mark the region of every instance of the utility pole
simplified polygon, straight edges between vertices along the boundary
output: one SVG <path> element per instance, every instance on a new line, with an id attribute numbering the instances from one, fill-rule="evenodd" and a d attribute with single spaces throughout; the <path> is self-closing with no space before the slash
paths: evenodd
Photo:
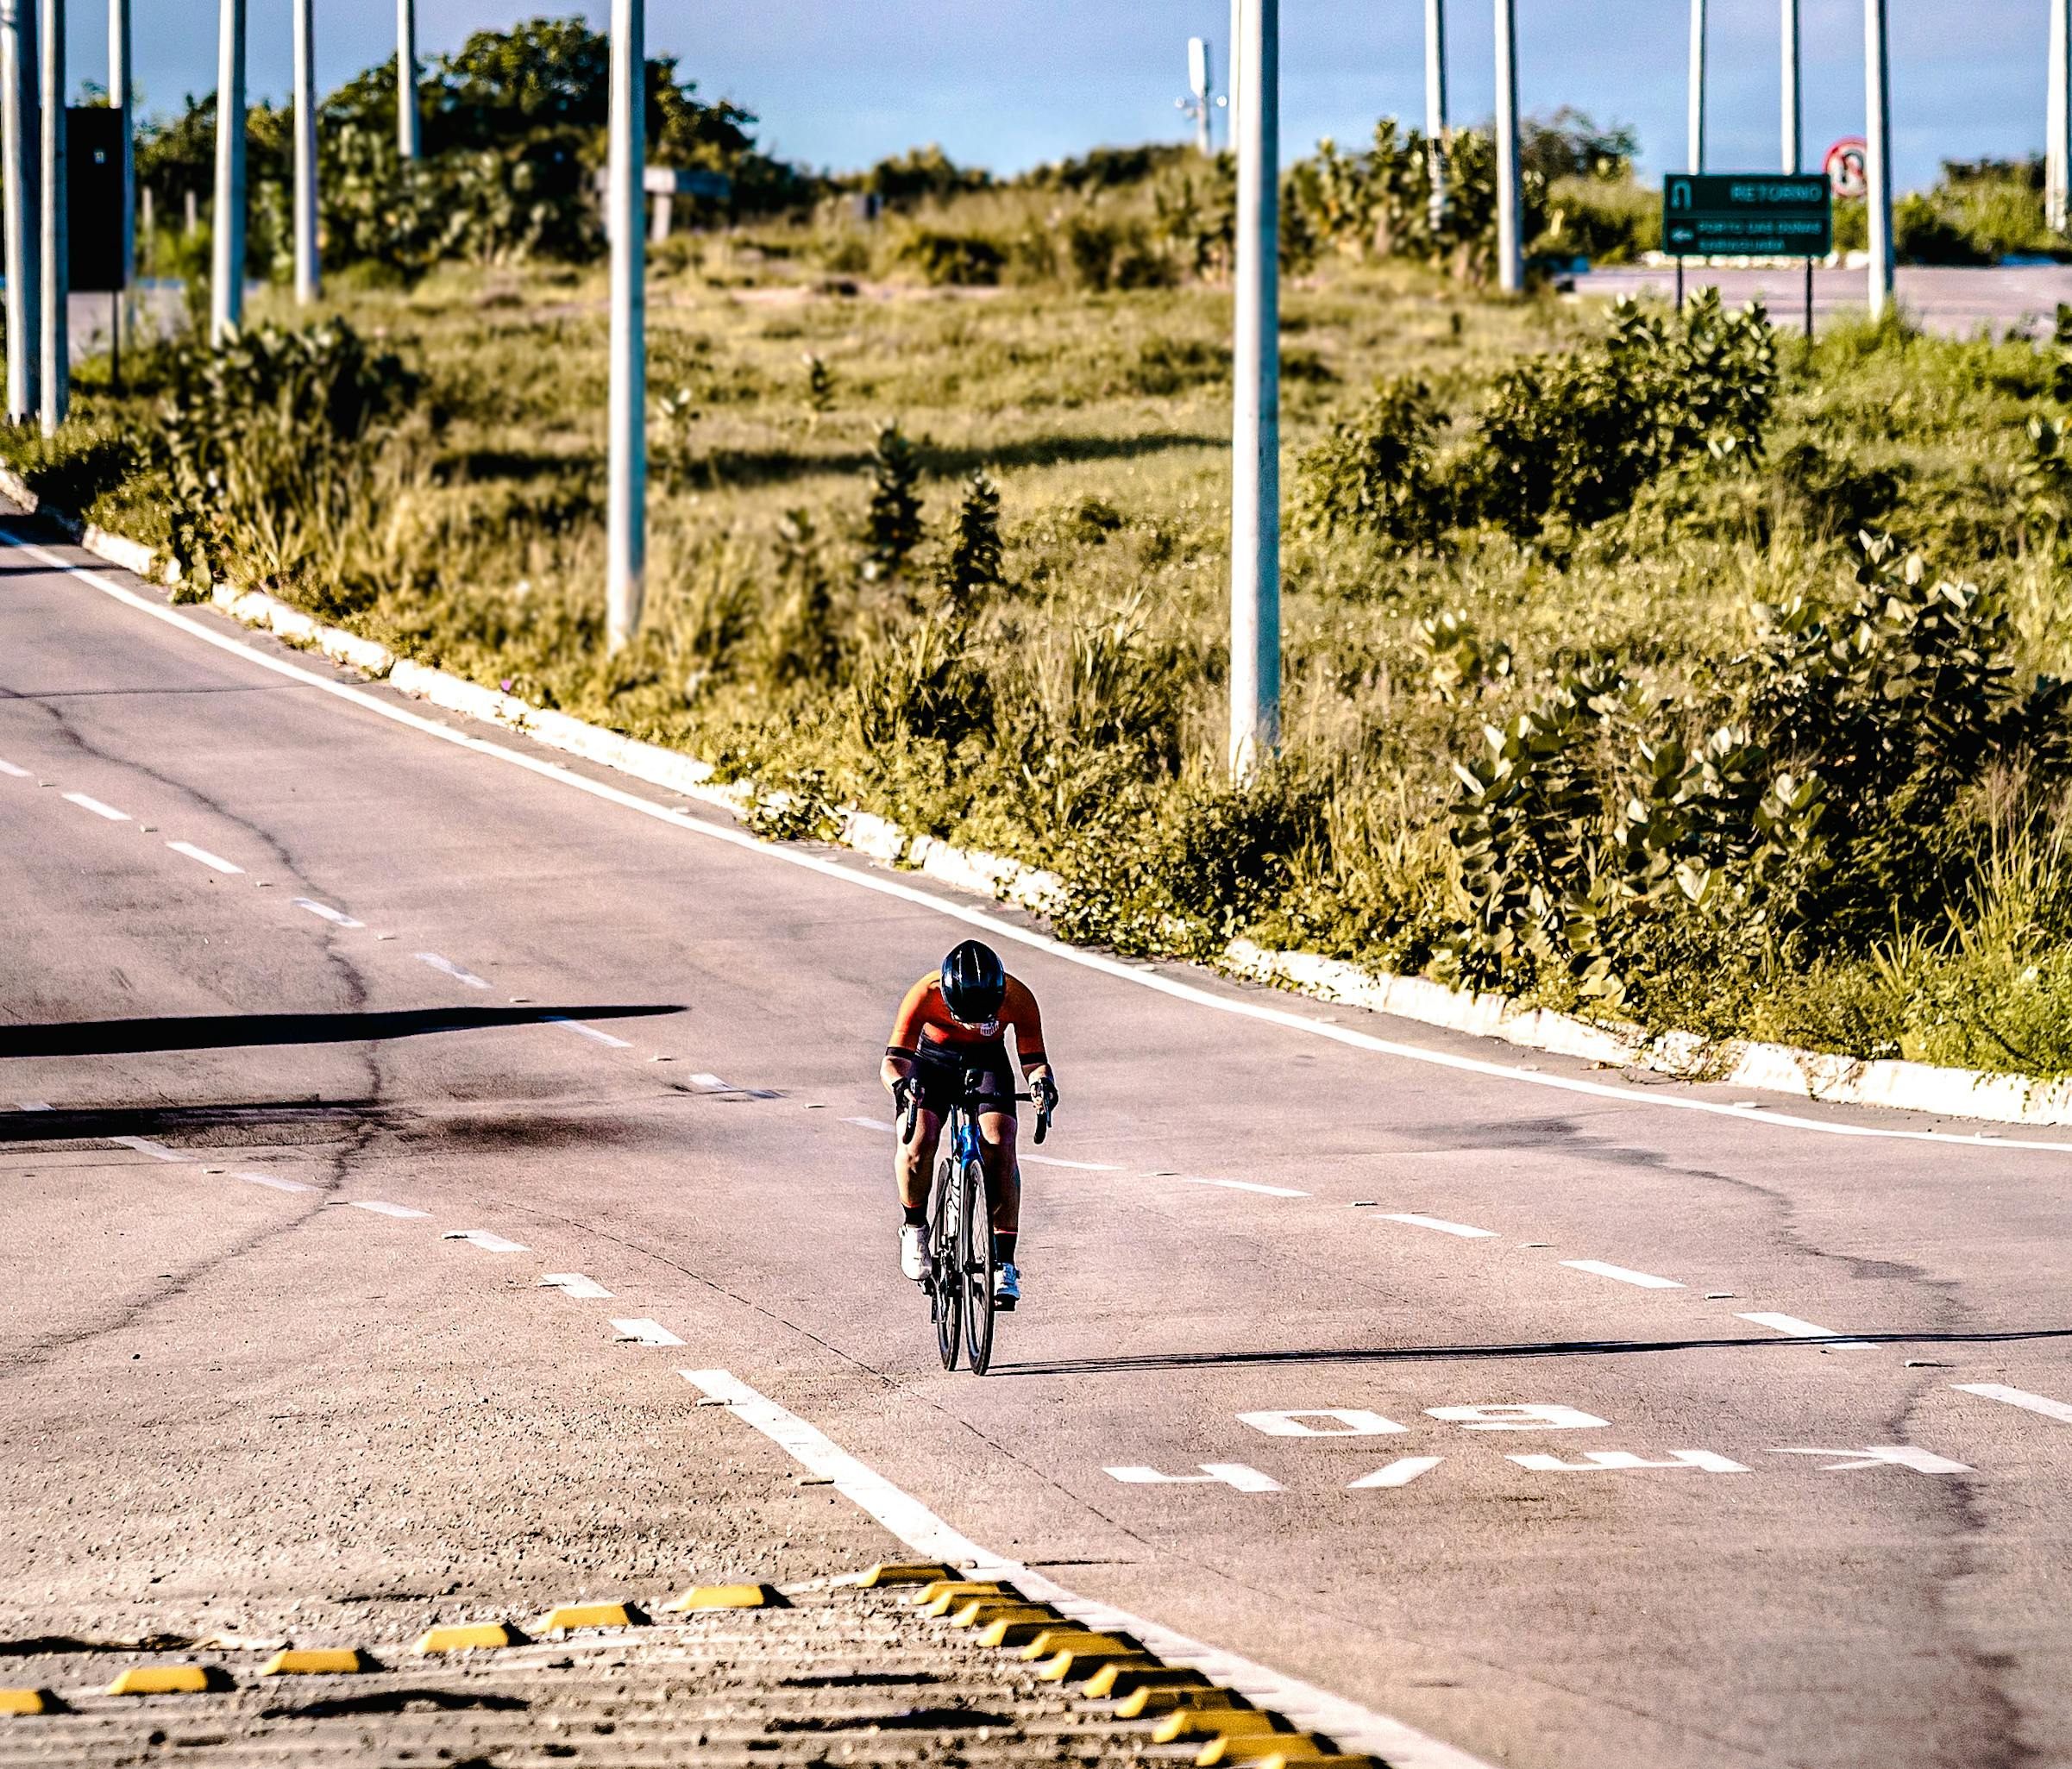
<path id="1" fill-rule="evenodd" d="M 1866 166 L 1869 255 L 1868 301 L 1870 317 L 1874 322 L 1883 317 L 1893 299 L 1894 254 L 1892 230 L 1892 179 L 1890 159 L 1889 70 L 1887 41 L 1887 0 L 1864 0 L 1867 111 Z"/>
<path id="2" fill-rule="evenodd" d="M 2072 20 L 2069 20 L 2068 0 L 2050 0 L 2047 60 L 2046 220 L 2050 229 L 2062 233 L 2067 230 L 2072 187 Z"/>
<path id="3" fill-rule="evenodd" d="M 1694 173 L 1703 173 L 1705 165 L 1705 0 L 1691 0 L 1688 81 L 1688 170 Z"/>
<path id="4" fill-rule="evenodd" d="M 1226 74 L 1228 104 L 1227 132 L 1229 150 L 1234 155 L 1237 154 L 1240 139 L 1240 104 L 1243 76 L 1240 62 L 1240 47 L 1243 33 L 1242 15 L 1244 0 L 1230 0 L 1230 18 Z"/>
<path id="5" fill-rule="evenodd" d="M 246 0 L 220 0 L 214 209 L 212 217 L 211 343 L 220 347 L 242 323 L 246 216 L 246 124 L 245 77 Z"/>
<path id="6" fill-rule="evenodd" d="M 1196 143 L 1198 153 L 1205 158 L 1212 154 L 1211 120 L 1214 105 L 1213 82 L 1209 44 L 1201 37 L 1190 37 L 1188 41 L 1188 53 L 1190 98 L 1176 101 L 1182 111 L 1192 119 L 1196 126 Z"/>
<path id="7" fill-rule="evenodd" d="M 69 392 L 68 264 L 66 166 L 66 10 L 64 0 L 41 0 L 41 425 L 44 436 L 54 436 L 67 414 Z"/>
<path id="8" fill-rule="evenodd" d="M 1780 34 L 1780 120 L 1781 172 L 1790 176 L 1799 173 L 1802 159 L 1802 120 L 1799 59 L 1799 0 L 1781 0 Z"/>
<path id="9" fill-rule="evenodd" d="M 1504 293 L 1522 293 L 1524 286 L 1518 130 L 1515 0 L 1495 0 L 1497 97 L 1496 138 L 1499 285 Z"/>
<path id="10" fill-rule="evenodd" d="M 293 48 L 294 163 L 293 166 L 294 272 L 295 298 L 299 305 L 313 304 L 321 291 L 317 234 L 317 208 L 316 99 L 313 53 L 313 0 L 294 0 Z"/>
<path id="11" fill-rule="evenodd" d="M 1231 567 L 1230 764 L 1234 779 L 1247 779 L 1278 745 L 1280 697 L 1278 334 L 1278 0 L 1242 0 L 1237 66 L 1241 84 L 1235 240 Z"/>
<path id="12" fill-rule="evenodd" d="M 7 414 L 9 423 L 26 423 L 36 414 L 40 403 L 40 162 L 39 84 L 35 0 L 0 0 L 0 201 L 4 203 Z"/>
<path id="13" fill-rule="evenodd" d="M 1425 0 L 1425 127 L 1429 185 L 1429 221 L 1435 234 L 1443 223 L 1447 208 L 1446 185 L 1447 106 L 1447 101 L 1444 19 L 1444 0 Z"/>
<path id="14" fill-rule="evenodd" d="M 109 102 L 118 111 L 122 168 L 120 273 L 125 295 L 117 295 L 117 310 L 134 284 L 136 259 L 136 196 L 135 174 L 131 12 L 131 0 L 109 0 Z"/>
<path id="15" fill-rule="evenodd" d="M 415 24 L 415 0 L 397 0 L 398 10 L 397 91 L 399 154 L 403 161 L 415 161 L 420 155 L 420 139 Z"/>
<path id="16" fill-rule="evenodd" d="M 606 647 L 615 653 L 632 639 L 639 626 L 644 588 L 646 477 L 644 195 L 644 0 L 612 0 L 607 217 L 610 247 L 609 436 Z"/>

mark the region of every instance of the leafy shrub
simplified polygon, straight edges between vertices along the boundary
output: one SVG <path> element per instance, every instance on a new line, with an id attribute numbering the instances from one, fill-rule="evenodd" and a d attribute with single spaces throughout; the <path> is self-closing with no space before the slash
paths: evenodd
<path id="1" fill-rule="evenodd" d="M 898 577 L 922 537 L 921 507 L 917 488 L 920 469 L 918 455 L 898 423 L 888 423 L 878 428 L 870 467 L 871 489 L 863 524 L 864 578 L 870 582 Z"/>
<path id="2" fill-rule="evenodd" d="M 1008 256 L 995 242 L 979 235 L 949 232 L 930 228 L 915 227 L 902 236 L 895 254 L 898 262 L 916 271 L 929 285 L 989 285 L 998 283 Z"/>
<path id="3" fill-rule="evenodd" d="M 983 592 L 1002 582 L 1002 548 L 999 528 L 1000 498 L 997 486 L 983 469 L 975 469 L 966 480 L 942 565 L 939 585 L 949 609 L 967 615 Z"/>
<path id="4" fill-rule="evenodd" d="M 1326 536 L 1345 530 L 1407 543 L 1428 541 L 1445 525 L 1444 492 L 1436 476 L 1435 440 L 1444 420 L 1424 383 L 1412 379 L 1383 380 L 1358 411 L 1333 423 L 1326 436 L 1302 455 L 1297 463 L 1291 524 L 1297 530 Z"/>

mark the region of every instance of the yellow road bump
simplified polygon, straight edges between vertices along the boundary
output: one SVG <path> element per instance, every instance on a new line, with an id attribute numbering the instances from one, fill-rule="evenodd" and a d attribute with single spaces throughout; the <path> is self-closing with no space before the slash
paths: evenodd
<path id="1" fill-rule="evenodd" d="M 1037 1666 L 1036 1675 L 1040 1681 L 1064 1682 L 1089 1678 L 1092 1672 L 1112 1663 L 1127 1662 L 1150 1667 L 1158 1661 L 1134 1649 L 1120 1651 L 1103 1647 L 1090 1647 L 1066 1648 Z"/>
<path id="2" fill-rule="evenodd" d="M 293 1648 L 279 1650 L 259 1673 L 267 1677 L 291 1674 L 336 1674 L 363 1672 L 380 1669 L 378 1663 L 357 1648 Z"/>
<path id="3" fill-rule="evenodd" d="M 907 1602 L 930 1613 L 944 1614 L 953 1600 L 960 1606 L 962 1602 L 978 1597 L 1011 1598 L 1020 1596 L 1011 1586 L 999 1581 L 943 1580 L 932 1583 L 907 1597 Z"/>
<path id="4" fill-rule="evenodd" d="M 1128 1696 L 1137 1689 L 1150 1684 L 1203 1688 L 1213 1687 L 1209 1678 L 1201 1672 L 1160 1665 L 1149 1668 L 1115 1662 L 1096 1672 L 1086 1686 L 1085 1694 L 1101 1698 Z"/>
<path id="5" fill-rule="evenodd" d="M 972 1599 L 948 1615 L 951 1626 L 960 1628 L 983 1627 L 999 1621 L 1045 1621 L 1061 1624 L 1065 1619 L 1050 1606 L 1033 1604 L 1014 1598 L 986 1599 Z"/>
<path id="6" fill-rule="evenodd" d="M 524 1643 L 524 1636 L 518 1630 L 501 1622 L 484 1623 L 436 1626 L 427 1630 L 418 1640 L 414 1650 L 420 1654 L 434 1654 L 499 1647 Z"/>
<path id="7" fill-rule="evenodd" d="M 1161 1716 L 1177 1709 L 1204 1710 L 1229 1710 L 1250 1709 L 1251 1703 L 1239 1692 L 1221 1687 L 1170 1683 L 1142 1683 L 1120 1702 L 1114 1710 L 1119 1717 L 1132 1719 Z"/>
<path id="8" fill-rule="evenodd" d="M 733 1584 L 694 1587 L 665 1607 L 672 1612 L 684 1613 L 700 1610 L 789 1607 L 788 1600 L 775 1586 L 765 1584 Z"/>
<path id="9" fill-rule="evenodd" d="M 1072 1625 L 1052 1628 L 1036 1637 L 1021 1649 L 1020 1657 L 1031 1660 L 1048 1659 L 1064 1650 L 1090 1651 L 1102 1647 L 1109 1648 L 1109 1656 L 1140 1655 L 1143 1650 L 1139 1643 L 1127 1636 L 1099 1634 Z"/>
<path id="10" fill-rule="evenodd" d="M 898 1584 L 932 1584 L 955 1578 L 955 1570 L 941 1563 L 879 1563 L 869 1570 L 857 1583 L 865 1589 Z"/>
<path id="11" fill-rule="evenodd" d="M 648 1625 L 649 1618 L 637 1605 L 612 1603 L 559 1605 L 541 1616 L 534 1625 L 534 1632 L 538 1634 L 568 1632 L 580 1629 L 626 1628 Z"/>
<path id="12" fill-rule="evenodd" d="M 1242 1763 L 1249 1769 L 1263 1769 L 1269 1762 L 1282 1769 L 1297 1763 L 1306 1765 L 1341 1760 L 1336 1753 L 1307 1734 L 1233 1734 L 1209 1740 L 1194 1760 L 1202 1769 L 1214 1769 L 1214 1766 Z"/>
<path id="13" fill-rule="evenodd" d="M 1177 1709 L 1167 1714 L 1153 1730 L 1152 1737 L 1157 1742 L 1166 1743 L 1200 1738 L 1218 1739 L 1237 1735 L 1276 1734 L 1283 1739 L 1290 1736 L 1276 1715 L 1251 1709 Z"/>
<path id="14" fill-rule="evenodd" d="M 217 1666 L 191 1664 L 170 1664 L 132 1667 L 118 1674 L 104 1691 L 110 1696 L 136 1696 L 226 1690 L 233 1686 L 230 1678 Z"/>
<path id="15" fill-rule="evenodd" d="M 1058 1630 L 1060 1618 L 1050 1612 L 1031 1617 L 1000 1617 L 983 1626 L 978 1636 L 981 1645 L 995 1648 L 1020 1648 L 1045 1634 Z"/>
<path id="16" fill-rule="evenodd" d="M 35 1715 L 64 1711 L 57 1697 L 50 1690 L 37 1688 L 0 1689 L 0 1715 Z"/>

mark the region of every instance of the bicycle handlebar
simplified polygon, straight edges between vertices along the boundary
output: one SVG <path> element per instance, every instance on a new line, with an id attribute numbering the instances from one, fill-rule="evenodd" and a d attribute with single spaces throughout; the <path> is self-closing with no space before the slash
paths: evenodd
<path id="1" fill-rule="evenodd" d="M 903 1095 L 905 1104 L 901 1135 L 901 1143 L 913 1141 L 921 1105 L 921 1090 L 915 1077 L 910 1076 L 902 1079 L 895 1091 L 895 1100 Z M 1034 1135 L 1034 1142 L 1039 1145 L 1045 1141 L 1051 1124 L 1053 1095 L 1043 1095 L 1043 1108 L 1039 1113 Z M 1016 1092 L 1007 1097 L 1016 1102 L 1036 1102 L 1039 1096 L 1033 1093 Z M 964 1096 L 966 1101 L 981 1104 L 997 1096 L 968 1091 Z"/>

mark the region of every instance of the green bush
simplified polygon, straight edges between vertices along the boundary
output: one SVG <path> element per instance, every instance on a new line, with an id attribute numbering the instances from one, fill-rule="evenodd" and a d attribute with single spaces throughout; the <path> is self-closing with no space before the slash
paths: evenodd
<path id="1" fill-rule="evenodd" d="M 1410 544 L 1431 540 L 1447 524 L 1445 489 L 1436 476 L 1435 440 L 1444 421 L 1424 382 L 1392 379 L 1378 384 L 1366 402 L 1354 413 L 1333 423 L 1325 436 L 1297 459 L 1290 524 L 1297 531 L 1327 536 L 1345 529 Z"/>
<path id="2" fill-rule="evenodd" d="M 1008 255 L 995 242 L 982 236 L 916 226 L 903 235 L 895 254 L 897 263 L 914 270 L 930 285 L 991 285 L 998 282 Z"/>

